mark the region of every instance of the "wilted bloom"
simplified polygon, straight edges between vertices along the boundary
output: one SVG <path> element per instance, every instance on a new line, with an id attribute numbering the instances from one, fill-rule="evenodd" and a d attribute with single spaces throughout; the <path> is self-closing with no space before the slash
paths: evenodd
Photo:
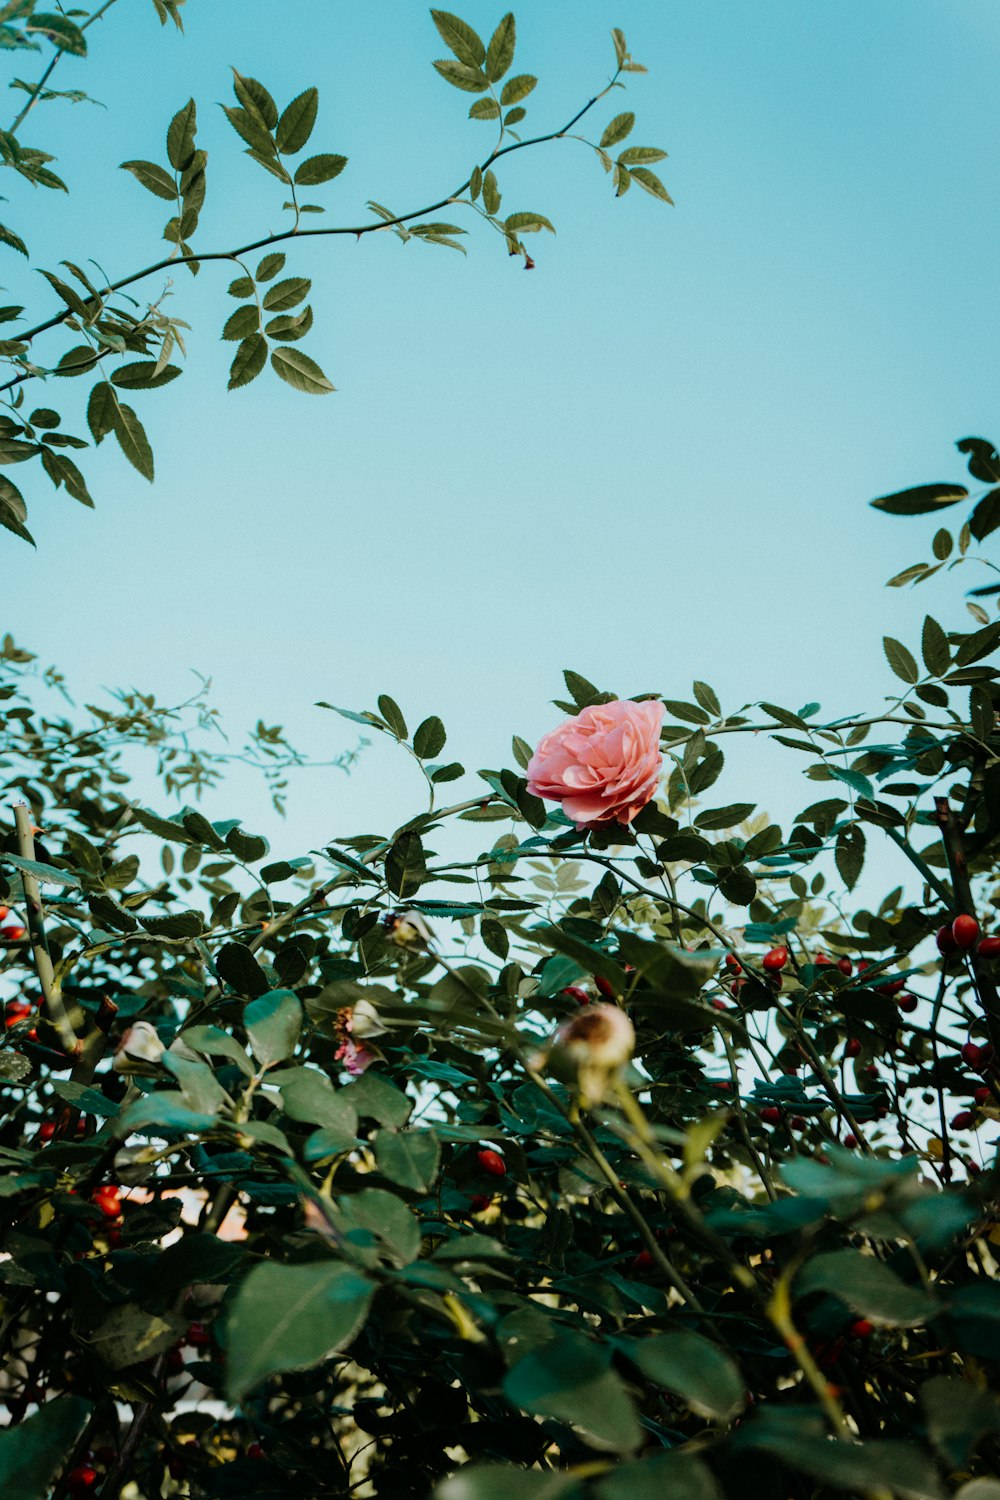
<path id="1" fill-rule="evenodd" d="M 598 1003 L 581 1010 L 562 1023 L 555 1036 L 548 1059 L 555 1071 L 575 1081 L 581 1103 L 586 1107 L 602 1102 L 609 1086 L 620 1074 L 632 1056 L 635 1045 L 635 1033 L 632 1023 L 618 1005 Z"/>
<path id="2" fill-rule="evenodd" d="M 145 1073 L 151 1071 L 159 1062 L 166 1049 L 154 1027 L 148 1022 L 136 1021 L 124 1032 L 117 1046 L 112 1067 L 117 1073 Z"/>
<path id="3" fill-rule="evenodd" d="M 335 1056 L 353 1076 L 361 1075 L 372 1063 L 384 1056 L 377 1047 L 364 1045 L 365 1039 L 385 1032 L 386 1028 L 382 1023 L 374 1006 L 363 998 L 352 1007 L 344 1007 L 336 1013 L 335 1028 L 339 1043 Z"/>
<path id="4" fill-rule="evenodd" d="M 387 914 L 383 921 L 383 925 L 390 940 L 402 947 L 424 949 L 433 941 L 433 933 L 421 914 L 412 910 L 399 910 Z"/>
<path id="5" fill-rule="evenodd" d="M 659 701 L 618 700 L 588 707 L 543 737 L 527 766 L 528 791 L 533 795 L 561 803 L 564 811 L 580 830 L 610 823 L 629 824 L 656 794 L 662 762 L 658 739 L 665 708 Z"/>

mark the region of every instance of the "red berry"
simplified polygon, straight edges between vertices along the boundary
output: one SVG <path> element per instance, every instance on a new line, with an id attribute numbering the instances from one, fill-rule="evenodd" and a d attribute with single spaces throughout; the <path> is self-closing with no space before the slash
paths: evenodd
<path id="1" fill-rule="evenodd" d="M 51 1121 L 44 1121 L 39 1128 L 39 1139 L 43 1141 L 48 1141 L 53 1138 L 55 1131 L 55 1123 Z"/>
<path id="2" fill-rule="evenodd" d="M 911 994 L 900 994 L 897 999 L 897 1005 L 899 1009 L 905 1013 L 911 1013 L 917 1008 L 918 1002 L 917 997 Z"/>
<path id="3" fill-rule="evenodd" d="M 96 1189 L 92 1196 L 92 1200 L 106 1218 L 112 1220 L 119 1218 L 121 1214 L 120 1193 L 118 1188 L 108 1183 Z"/>
<path id="4" fill-rule="evenodd" d="M 991 1099 L 992 1095 L 992 1091 L 988 1086 L 983 1086 L 976 1089 L 973 1096 L 974 1102 L 977 1106 L 983 1105 Z"/>
<path id="5" fill-rule="evenodd" d="M 477 1159 L 481 1168 L 490 1175 L 501 1177 L 506 1175 L 507 1168 L 503 1158 L 495 1151 L 491 1149 L 484 1149 L 477 1152 Z"/>
<path id="6" fill-rule="evenodd" d="M 874 1326 L 868 1319 L 862 1318 L 852 1323 L 848 1330 L 849 1336 L 858 1339 L 867 1339 L 871 1337 L 874 1331 Z"/>
<path id="7" fill-rule="evenodd" d="M 952 935 L 957 948 L 964 951 L 972 948 L 978 939 L 980 931 L 979 925 L 975 917 L 965 913 L 960 913 L 954 920 L 952 924 Z"/>
<path id="8" fill-rule="evenodd" d="M 815 964 L 819 967 L 823 967 L 832 966 L 833 960 L 823 953 L 817 953 L 815 956 Z"/>
<path id="9" fill-rule="evenodd" d="M 725 1001 L 720 997 L 714 997 L 711 1002 L 712 1007 L 719 1011 L 726 1011 L 728 1008 Z"/>
<path id="10" fill-rule="evenodd" d="M 862 1044 L 860 1040 L 856 1038 L 851 1038 L 846 1042 L 845 1049 L 845 1056 L 849 1058 L 855 1058 L 859 1056 L 862 1050 Z"/>
<path id="11" fill-rule="evenodd" d="M 837 969 L 844 975 L 849 977 L 853 974 L 854 968 L 852 961 L 848 957 L 844 956 L 837 960 Z"/>
<path id="12" fill-rule="evenodd" d="M 87 1463 L 83 1463 L 72 1470 L 67 1477 L 67 1485 L 71 1493 L 77 1495 L 85 1494 L 92 1490 L 98 1478 L 97 1470 Z"/>
<path id="13" fill-rule="evenodd" d="M 797 1115 L 792 1117 L 789 1122 L 790 1128 L 799 1131 L 806 1129 L 807 1122 L 805 1118 Z"/>
<path id="14" fill-rule="evenodd" d="M 600 994 L 607 999 L 612 999 L 616 998 L 617 992 L 615 988 L 609 980 L 602 976 L 594 976 L 594 983 Z"/>
<path id="15" fill-rule="evenodd" d="M 762 967 L 768 972 L 780 972 L 788 962 L 788 948 L 780 944 L 766 953 L 762 960 Z"/>
<path id="16" fill-rule="evenodd" d="M 963 1130 L 968 1129 L 974 1123 L 974 1114 L 970 1111 L 961 1111 L 952 1118 L 951 1123 L 952 1127 L 956 1129 Z"/>
<path id="17" fill-rule="evenodd" d="M 854 1133 L 849 1133 L 844 1137 L 843 1142 L 844 1147 L 848 1149 L 856 1149 L 859 1144 L 858 1138 Z"/>
<path id="18" fill-rule="evenodd" d="M 651 1269 L 654 1265 L 654 1260 L 652 1254 L 648 1249 L 644 1249 L 635 1256 L 631 1264 L 633 1270 L 640 1271 L 645 1271 Z"/>
<path id="19" fill-rule="evenodd" d="M 996 935 L 989 935 L 981 938 L 978 944 L 977 951 L 979 956 L 986 959 L 991 959 L 1000 955 L 1000 936 Z"/>
<path id="20" fill-rule="evenodd" d="M 954 937 L 951 924 L 946 924 L 939 928 L 936 934 L 936 942 L 939 952 L 945 956 L 949 956 L 957 951 L 958 946 Z"/>
<path id="21" fill-rule="evenodd" d="M 867 1064 L 862 1070 L 865 1076 L 872 1078 L 876 1078 L 878 1075 L 878 1070 L 874 1064 Z"/>
<path id="22" fill-rule="evenodd" d="M 981 1061 L 981 1049 L 975 1042 L 969 1041 L 962 1045 L 960 1054 L 963 1062 L 968 1066 L 973 1068 L 978 1067 Z"/>
<path id="23" fill-rule="evenodd" d="M 877 993 L 891 997 L 899 993 L 904 987 L 905 983 L 905 979 L 899 978 L 875 986 Z"/>
<path id="24" fill-rule="evenodd" d="M 735 954 L 728 952 L 725 958 L 725 966 L 732 972 L 739 972 L 742 968 L 742 964 Z"/>
<path id="25" fill-rule="evenodd" d="M 781 1122 L 782 1116 L 781 1110 L 776 1106 L 766 1106 L 760 1110 L 760 1118 L 763 1123 L 770 1125 L 777 1125 Z"/>
<path id="26" fill-rule="evenodd" d="M 590 997 L 586 990 L 579 986 L 568 986 L 563 988 L 561 993 L 573 999 L 581 1005 L 586 1005 L 590 1004 Z"/>
<path id="27" fill-rule="evenodd" d="M 6 920 L 6 919 L 9 914 L 9 908 L 5 905 L 0 904 L 0 923 Z"/>
<path id="28" fill-rule="evenodd" d="M 5 1028 L 9 1029 L 28 1018 L 32 1012 L 32 1007 L 24 1002 L 16 1001 L 8 1004 L 5 1011 L 4 1022 Z"/>
<path id="29" fill-rule="evenodd" d="M 204 1349 L 210 1347 L 212 1343 L 212 1337 L 210 1331 L 201 1323 L 195 1322 L 190 1325 L 185 1336 L 184 1342 L 192 1349 Z"/>
<path id="30" fill-rule="evenodd" d="M 264 1458 L 264 1450 L 261 1444 L 255 1441 L 249 1444 L 246 1450 L 246 1458 L 253 1460 L 260 1460 Z"/>
<path id="31" fill-rule="evenodd" d="M 24 938 L 26 930 L 23 926 L 17 925 L 0 928 L 0 938 L 8 942 L 17 942 Z"/>
<path id="32" fill-rule="evenodd" d="M 492 1200 L 489 1195 L 479 1194 L 472 1197 L 470 1201 L 470 1208 L 473 1213 L 479 1213 L 483 1212 L 490 1207 Z"/>

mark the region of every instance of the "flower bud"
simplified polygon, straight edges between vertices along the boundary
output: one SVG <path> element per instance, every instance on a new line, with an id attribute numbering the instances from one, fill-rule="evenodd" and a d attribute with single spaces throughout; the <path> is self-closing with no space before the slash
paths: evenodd
<path id="1" fill-rule="evenodd" d="M 149 1022 L 137 1021 L 128 1028 L 119 1041 L 112 1066 L 114 1071 L 120 1073 L 148 1073 L 157 1065 L 166 1049 L 154 1027 Z"/>
<path id="2" fill-rule="evenodd" d="M 387 914 L 383 921 L 383 925 L 390 940 L 403 948 L 426 949 L 433 940 L 433 933 L 421 915 L 413 910 L 401 910 Z"/>
<path id="3" fill-rule="evenodd" d="M 601 1102 L 609 1087 L 631 1058 L 635 1047 L 635 1033 L 631 1021 L 617 1005 L 597 1002 L 573 1015 L 558 1028 L 549 1057 L 557 1074 L 563 1073 L 575 1080 L 582 1104 L 587 1107 Z"/>

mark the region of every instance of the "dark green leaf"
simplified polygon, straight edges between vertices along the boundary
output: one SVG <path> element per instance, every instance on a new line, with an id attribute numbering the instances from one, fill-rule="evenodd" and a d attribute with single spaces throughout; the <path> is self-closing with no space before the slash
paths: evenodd
<path id="1" fill-rule="evenodd" d="M 470 25 L 452 13 L 431 9 L 431 15 L 442 39 L 460 62 L 476 70 L 483 65 L 486 57 L 486 48 L 477 34 Z"/>
<path id="2" fill-rule="evenodd" d="M 416 832 L 408 831 L 401 834 L 390 847 L 385 860 L 385 872 L 387 884 L 394 895 L 405 900 L 414 894 L 427 877 L 426 864 L 421 839 Z"/>
<path id="3" fill-rule="evenodd" d="M 278 120 L 276 130 L 276 141 L 279 152 L 283 154 L 294 154 L 305 146 L 314 127 L 318 110 L 318 90 L 311 86 L 294 99 L 286 108 Z"/>
<path id="4" fill-rule="evenodd" d="M 582 1335 L 571 1333 L 556 1338 L 529 1353 L 509 1371 L 503 1383 L 504 1394 L 516 1406 L 537 1415 L 554 1417 L 579 1428 L 596 1447 L 617 1451 L 631 1451 L 639 1445 L 642 1433 L 633 1404 L 619 1377 L 610 1369 L 610 1351 Z"/>
<path id="5" fill-rule="evenodd" d="M 166 144 L 168 159 L 175 170 L 183 172 L 188 166 L 195 150 L 196 116 L 196 107 L 194 99 L 190 99 L 175 115 L 168 128 Z"/>
<path id="6" fill-rule="evenodd" d="M 121 366 L 112 373 L 111 379 L 116 387 L 127 389 L 155 389 L 168 384 L 182 373 L 180 368 L 172 364 L 168 364 L 157 370 L 156 361 L 138 361 Z"/>
<path id="7" fill-rule="evenodd" d="M 269 1067 L 290 1057 L 296 1048 L 302 1024 L 302 1007 L 296 996 L 289 990 L 274 990 L 252 1001 L 244 1011 L 243 1020 L 252 1053 L 262 1067 Z"/>
<path id="8" fill-rule="evenodd" d="M 248 384 L 260 374 L 264 367 L 267 359 L 268 343 L 261 333 L 253 333 L 240 342 L 231 366 L 227 387 L 231 390 Z"/>
<path id="9" fill-rule="evenodd" d="M 154 475 L 154 463 L 152 451 L 143 426 L 135 412 L 131 407 L 123 403 L 114 402 L 112 418 L 114 434 L 126 458 L 143 477 L 152 482 Z"/>
<path id="10" fill-rule="evenodd" d="M 870 501 L 872 506 L 890 514 L 908 516 L 933 512 L 956 503 L 968 497 L 969 492 L 964 486 L 948 483 L 941 483 L 915 487 Z"/>
<path id="11" fill-rule="evenodd" d="M 490 86 L 480 70 L 450 59 L 435 61 L 433 65 L 439 75 L 454 86 L 466 92 L 483 93 Z"/>
<path id="12" fill-rule="evenodd" d="M 605 150 L 626 138 L 634 127 L 635 115 L 631 112 L 623 112 L 613 118 L 606 128 L 600 140 L 600 147 Z"/>
<path id="13" fill-rule="evenodd" d="M 238 307 L 228 318 L 222 330 L 222 336 L 223 340 L 238 341 L 245 340 L 259 331 L 260 323 L 260 314 L 256 304 Z"/>
<path id="14" fill-rule="evenodd" d="M 537 84 L 537 76 L 524 74 L 513 77 L 505 83 L 500 96 L 500 103 L 504 108 L 517 104 L 531 93 Z"/>
<path id="15" fill-rule="evenodd" d="M 48 1500 L 53 1481 L 82 1434 L 92 1409 L 90 1403 L 78 1396 L 61 1396 L 48 1402 L 37 1412 L 19 1423 L 0 1432 L 0 1491 L 11 1500 Z"/>
<path id="16" fill-rule="evenodd" d="M 926 616 L 924 622 L 922 636 L 922 656 L 928 672 L 933 676 L 942 676 L 949 670 L 951 663 L 951 655 L 946 633 L 941 625 L 931 616 Z"/>
<path id="17" fill-rule="evenodd" d="M 917 664 L 913 656 L 903 644 L 891 637 L 883 637 L 883 646 L 887 660 L 893 672 L 906 683 L 913 684 L 919 680 L 920 672 Z"/>
<path id="18" fill-rule="evenodd" d="M 435 1180 L 440 1162 L 440 1144 L 433 1130 L 421 1129 L 382 1129 L 376 1134 L 374 1146 L 376 1163 L 380 1172 L 391 1181 L 412 1191 L 421 1193 L 429 1191 Z"/>
<path id="19" fill-rule="evenodd" d="M 648 1379 L 677 1395 L 701 1414 L 728 1422 L 744 1405 L 746 1383 L 730 1356 L 701 1335 L 689 1330 L 680 1330 L 651 1338 L 623 1340 L 620 1347 Z"/>
<path id="20" fill-rule="evenodd" d="M 308 158 L 297 166 L 293 179 L 296 185 L 307 186 L 319 185 L 335 178 L 343 171 L 347 164 L 346 156 L 330 153 L 325 153 Z"/>
<path id="21" fill-rule="evenodd" d="M 252 996 L 263 996 L 270 988 L 270 983 L 250 949 L 243 944 L 234 942 L 222 945 L 215 957 L 215 971 L 222 981 L 240 994 Z"/>
<path id="22" fill-rule="evenodd" d="M 416 754 L 422 759 L 431 759 L 439 755 L 446 742 L 446 733 L 442 720 L 434 715 L 426 719 L 418 726 L 413 738 L 413 747 Z"/>
<path id="23" fill-rule="evenodd" d="M 272 1374 L 315 1365 L 351 1341 L 365 1320 L 373 1291 L 372 1286 L 348 1266 L 326 1259 L 312 1264 L 284 1265 L 266 1262 L 255 1267 L 240 1287 L 228 1318 L 227 1394 L 234 1403 Z"/>
<path id="24" fill-rule="evenodd" d="M 134 160 L 121 163 L 121 169 L 129 171 L 142 185 L 159 198 L 173 202 L 177 196 L 177 187 L 174 181 L 166 171 L 154 163 L 142 160 Z"/>
<path id="25" fill-rule="evenodd" d="M 271 366 L 280 377 L 297 390 L 312 394 L 322 394 L 334 391 L 334 387 L 317 364 L 310 357 L 295 349 L 278 348 L 273 350 L 270 358 Z"/>
<path id="26" fill-rule="evenodd" d="M 895 1326 L 915 1326 L 933 1318 L 940 1309 L 938 1301 L 920 1287 L 906 1284 L 880 1261 L 854 1250 L 846 1249 L 821 1254 L 809 1260 L 797 1276 L 795 1284 L 797 1294 L 802 1297 L 809 1292 L 821 1290 L 837 1296 L 855 1312 L 875 1322 Z"/>
<path id="27" fill-rule="evenodd" d="M 501 20 L 493 34 L 487 49 L 484 70 L 490 82 L 497 82 L 508 72 L 513 60 L 516 41 L 516 26 L 514 14 L 508 12 Z"/>

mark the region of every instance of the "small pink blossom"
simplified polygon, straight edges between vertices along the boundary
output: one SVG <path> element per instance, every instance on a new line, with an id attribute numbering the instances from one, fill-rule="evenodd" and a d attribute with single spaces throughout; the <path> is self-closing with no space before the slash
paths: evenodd
<path id="1" fill-rule="evenodd" d="M 366 1046 L 363 1039 L 385 1031 L 374 1007 L 364 999 L 352 1007 L 346 1007 L 337 1012 L 336 1031 L 339 1041 L 335 1056 L 352 1076 L 359 1076 L 374 1062 L 380 1059 L 382 1055 L 378 1048 Z"/>
<path id="2" fill-rule="evenodd" d="M 609 823 L 628 824 L 655 797 L 662 761 L 658 738 L 664 715 L 664 704 L 655 700 L 618 700 L 588 707 L 541 738 L 527 768 L 528 791 L 536 796 L 561 803 L 565 813 L 581 830 Z"/>

